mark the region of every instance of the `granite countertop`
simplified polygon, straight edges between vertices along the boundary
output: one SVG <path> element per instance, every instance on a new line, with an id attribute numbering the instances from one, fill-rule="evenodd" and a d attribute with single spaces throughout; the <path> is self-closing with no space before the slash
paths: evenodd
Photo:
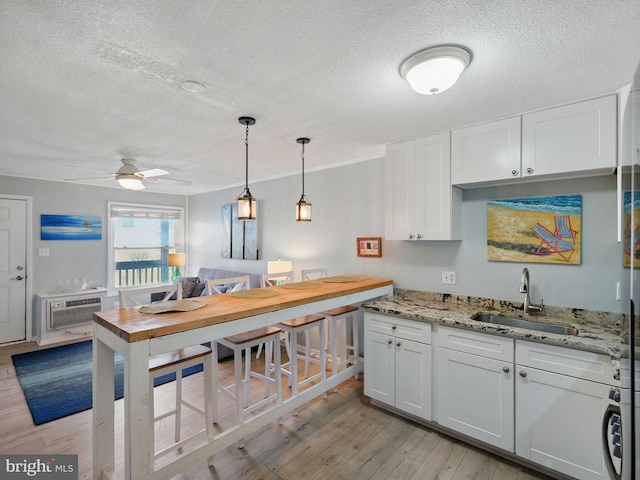
<path id="1" fill-rule="evenodd" d="M 621 339 L 620 334 L 622 315 L 603 312 L 596 312 L 577 309 L 550 307 L 545 306 L 543 314 L 530 315 L 531 320 L 538 322 L 559 324 L 573 326 L 579 330 L 579 335 L 566 335 L 549 333 L 515 327 L 479 322 L 471 319 L 472 315 L 478 312 L 486 312 L 496 315 L 522 317 L 522 303 L 436 293 L 402 289 L 395 289 L 394 296 L 368 302 L 363 305 L 364 310 L 421 321 L 426 321 L 459 328 L 466 328 L 487 333 L 606 354 L 611 357 L 615 373 L 619 372 L 620 348 Z"/>

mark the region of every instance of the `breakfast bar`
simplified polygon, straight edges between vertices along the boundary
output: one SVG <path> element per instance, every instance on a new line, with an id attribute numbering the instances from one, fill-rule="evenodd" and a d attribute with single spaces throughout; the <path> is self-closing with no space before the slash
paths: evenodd
<path id="1" fill-rule="evenodd" d="M 280 286 L 266 287 L 276 294 L 266 298 L 237 298 L 229 294 L 222 294 L 198 297 L 206 305 L 196 310 L 155 314 L 141 313 L 138 307 L 121 308 L 94 313 L 93 338 L 93 478 L 97 480 L 117 478 L 115 472 L 114 385 L 114 352 L 120 353 L 124 359 L 124 476 L 125 480 L 154 479 L 168 479 L 182 472 L 195 462 L 202 461 L 254 431 L 275 420 L 362 370 L 362 363 L 356 364 L 286 400 L 281 404 L 221 433 L 176 457 L 155 461 L 149 451 L 154 423 L 149 414 L 149 357 L 174 350 L 241 333 L 305 315 L 309 315 L 348 304 L 357 304 L 380 297 L 393 294 L 393 280 L 352 276 L 332 282 L 331 277 L 322 281 L 300 282 L 314 288 L 284 288 Z"/>

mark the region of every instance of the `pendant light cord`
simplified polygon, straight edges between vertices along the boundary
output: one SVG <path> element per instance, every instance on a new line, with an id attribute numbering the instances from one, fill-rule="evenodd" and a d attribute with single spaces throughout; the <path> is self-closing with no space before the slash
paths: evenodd
<path id="1" fill-rule="evenodd" d="M 302 143 L 302 151 L 301 155 L 302 163 L 302 195 L 304 198 L 304 157 L 305 143 Z"/>
<path id="2" fill-rule="evenodd" d="M 248 191 L 248 144 L 249 125 L 247 122 L 246 126 L 245 147 L 245 190 Z"/>

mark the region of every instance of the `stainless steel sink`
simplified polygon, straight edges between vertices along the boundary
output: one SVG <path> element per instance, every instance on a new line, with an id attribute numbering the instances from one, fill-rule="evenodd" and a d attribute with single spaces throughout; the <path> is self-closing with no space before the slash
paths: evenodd
<path id="1" fill-rule="evenodd" d="M 539 322 L 517 317 L 508 317 L 482 312 L 472 315 L 471 319 L 479 322 L 495 324 L 538 331 L 548 333 L 567 335 L 578 335 L 578 329 L 570 326 L 547 323 Z"/>

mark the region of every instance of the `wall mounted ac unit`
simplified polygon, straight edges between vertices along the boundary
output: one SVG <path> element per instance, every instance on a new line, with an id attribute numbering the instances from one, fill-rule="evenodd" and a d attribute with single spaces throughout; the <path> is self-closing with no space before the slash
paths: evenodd
<path id="1" fill-rule="evenodd" d="M 54 343 L 81 337 L 90 337 L 92 332 L 93 313 L 102 309 L 106 296 L 106 288 L 97 288 L 81 292 L 50 294 L 43 294 L 37 295 L 36 307 L 37 311 L 36 320 L 36 342 L 40 345 Z"/>

